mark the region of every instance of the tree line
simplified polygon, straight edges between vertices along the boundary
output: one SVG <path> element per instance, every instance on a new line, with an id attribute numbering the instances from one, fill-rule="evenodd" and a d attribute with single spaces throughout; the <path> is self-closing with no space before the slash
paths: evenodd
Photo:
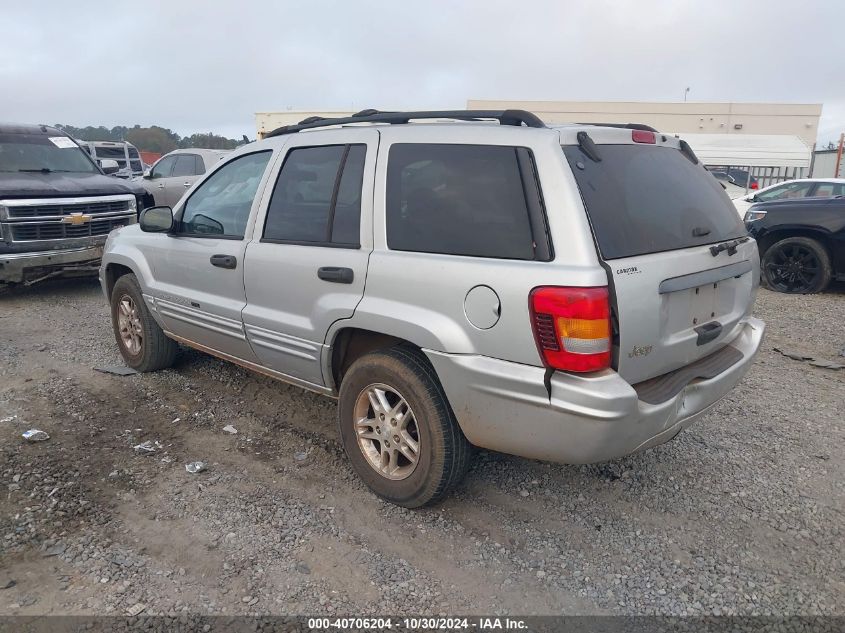
<path id="1" fill-rule="evenodd" d="M 246 142 L 242 140 L 237 140 L 228 138 L 211 133 L 199 134 L 183 137 L 170 129 L 157 126 L 143 127 L 137 124 L 132 127 L 120 126 L 109 128 L 102 126 L 77 127 L 69 125 L 57 124 L 56 126 L 74 138 L 87 141 L 128 141 L 140 150 L 165 154 L 175 149 L 184 148 L 232 149 Z"/>

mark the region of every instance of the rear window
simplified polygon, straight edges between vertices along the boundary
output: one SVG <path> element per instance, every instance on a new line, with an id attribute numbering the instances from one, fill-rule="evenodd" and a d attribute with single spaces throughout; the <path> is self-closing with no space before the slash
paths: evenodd
<path id="1" fill-rule="evenodd" d="M 121 146 L 116 147 L 114 146 L 95 146 L 96 153 L 98 158 L 116 159 L 117 158 L 125 158 L 125 149 Z"/>
<path id="2" fill-rule="evenodd" d="M 635 145 L 597 145 L 600 162 L 593 161 L 576 146 L 564 146 L 563 150 L 578 184 L 603 259 L 614 259 L 680 249 L 723 241 L 747 234 L 735 208 L 717 180 L 700 165 L 693 164 L 676 148 Z"/>

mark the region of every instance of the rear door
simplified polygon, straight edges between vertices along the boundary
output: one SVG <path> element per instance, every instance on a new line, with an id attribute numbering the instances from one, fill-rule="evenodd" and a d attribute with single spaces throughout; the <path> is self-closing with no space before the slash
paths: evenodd
<path id="1" fill-rule="evenodd" d="M 759 263 L 755 242 L 746 239 L 746 231 L 727 195 L 714 177 L 705 170 L 691 151 L 682 151 L 676 139 L 645 132 L 622 130 L 588 132 L 599 139 L 594 145 L 590 136 L 580 144 L 564 145 L 564 151 L 580 189 L 600 255 L 604 261 L 615 297 L 618 340 L 616 364 L 619 373 L 632 384 L 670 372 L 711 354 L 730 342 L 739 332 L 741 320 L 750 312 L 759 277 Z M 728 242 L 730 249 L 718 246 Z"/>
<path id="2" fill-rule="evenodd" d="M 322 140 L 331 137 L 321 134 L 321 145 L 309 143 L 309 134 L 300 134 L 290 139 L 265 215 L 258 218 L 253 240 L 247 248 L 244 280 L 247 300 L 243 318 L 249 342 L 262 363 L 275 370 L 310 383 L 322 385 L 321 356 L 328 328 L 337 320 L 351 317 L 363 294 L 369 256 L 372 250 L 372 220 L 373 180 L 380 133 L 370 129 L 344 129 L 335 143 Z"/>

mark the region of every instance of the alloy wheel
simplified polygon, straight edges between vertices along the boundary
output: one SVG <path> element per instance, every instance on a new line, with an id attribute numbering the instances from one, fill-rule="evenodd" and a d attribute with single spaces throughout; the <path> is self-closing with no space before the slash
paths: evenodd
<path id="1" fill-rule="evenodd" d="M 141 351 L 143 339 L 143 330 L 138 309 L 133 299 L 128 295 L 122 295 L 118 303 L 118 328 L 121 341 L 126 350 L 133 356 L 137 356 Z"/>
<path id="2" fill-rule="evenodd" d="M 765 265 L 765 270 L 769 284 L 777 291 L 789 293 L 811 292 L 816 288 L 821 271 L 821 264 L 815 252 L 811 249 L 799 244 L 785 244 L 770 254 Z"/>
<path id="3" fill-rule="evenodd" d="M 381 383 L 368 386 L 361 391 L 356 400 L 354 408 L 355 429 L 358 445 L 368 464 L 381 475 L 392 480 L 403 480 L 412 474 L 419 462 L 420 450 L 420 437 L 414 413 L 404 397 L 394 388 Z"/>

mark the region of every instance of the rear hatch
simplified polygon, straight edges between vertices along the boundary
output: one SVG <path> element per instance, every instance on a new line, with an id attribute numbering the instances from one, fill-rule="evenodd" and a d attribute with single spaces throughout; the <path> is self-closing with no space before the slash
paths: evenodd
<path id="1" fill-rule="evenodd" d="M 591 225 L 598 250 L 607 270 L 614 299 L 614 367 L 631 385 L 678 369 L 721 349 L 740 333 L 742 318 L 750 312 L 756 291 L 759 266 L 756 244 L 747 238 L 746 230 L 721 185 L 705 170 L 688 146 L 674 138 L 641 130 L 596 128 L 581 131 L 562 147 L 578 185 Z"/>

